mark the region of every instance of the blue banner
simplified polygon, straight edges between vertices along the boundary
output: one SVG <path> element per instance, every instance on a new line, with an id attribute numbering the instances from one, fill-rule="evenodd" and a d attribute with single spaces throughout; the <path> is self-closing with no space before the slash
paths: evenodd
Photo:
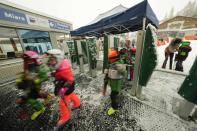
<path id="1" fill-rule="evenodd" d="M 68 25 L 61 23 L 49 20 L 49 24 L 50 28 L 61 30 L 70 31 L 71 29 L 72 28 Z"/>
<path id="2" fill-rule="evenodd" d="M 5 8 L 0 8 L 0 20 L 2 20 L 18 23 L 27 24 L 27 20 L 25 14 L 18 12 L 10 10 L 4 9 Z"/>

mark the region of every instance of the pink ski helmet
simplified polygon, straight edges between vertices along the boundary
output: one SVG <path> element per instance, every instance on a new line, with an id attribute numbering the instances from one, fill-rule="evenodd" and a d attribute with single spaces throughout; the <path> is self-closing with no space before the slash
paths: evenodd
<path id="1" fill-rule="evenodd" d="M 33 62 L 37 65 L 43 64 L 42 63 L 41 61 L 40 63 L 40 58 L 38 54 L 39 53 L 37 53 L 33 51 L 26 51 L 25 53 L 24 51 L 23 58 L 24 60 L 28 60 L 26 59 L 31 60 L 33 61 L 31 62 Z"/>

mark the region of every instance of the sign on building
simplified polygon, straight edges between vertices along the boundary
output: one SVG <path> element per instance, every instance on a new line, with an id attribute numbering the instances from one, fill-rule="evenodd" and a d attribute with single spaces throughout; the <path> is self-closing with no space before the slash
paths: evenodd
<path id="1" fill-rule="evenodd" d="M 32 25 L 36 25 L 37 26 L 49 28 L 49 24 L 48 19 L 45 19 L 31 15 L 26 15 L 28 24 Z"/>
<path id="2" fill-rule="evenodd" d="M 11 22 L 19 23 L 23 24 L 27 24 L 27 20 L 25 14 L 18 12 L 2 8 L 0 8 L 0 20 L 3 20 Z"/>
<path id="3" fill-rule="evenodd" d="M 50 28 L 55 29 L 67 31 L 70 31 L 71 29 L 70 25 L 68 25 L 61 23 L 49 20 L 49 24 Z"/>

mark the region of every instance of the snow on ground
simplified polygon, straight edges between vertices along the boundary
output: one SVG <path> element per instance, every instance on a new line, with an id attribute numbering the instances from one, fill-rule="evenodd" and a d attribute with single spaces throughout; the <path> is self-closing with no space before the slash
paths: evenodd
<path id="1" fill-rule="evenodd" d="M 164 53 L 164 51 L 165 47 L 169 44 L 163 45 L 165 46 L 160 46 L 157 48 L 158 58 L 158 62 L 157 69 L 160 69 L 155 71 L 154 71 L 148 84 L 143 90 L 143 94 L 148 98 L 147 102 L 150 104 L 165 110 L 172 113 L 173 99 L 174 98 L 176 98 L 181 100 L 184 99 L 177 94 L 178 90 L 185 78 L 184 74 L 188 74 L 189 71 L 191 67 L 192 66 L 197 54 L 197 40 L 191 42 L 192 51 L 189 54 L 188 58 L 183 63 L 184 69 L 184 73 L 179 72 L 174 70 L 169 70 L 169 60 L 166 68 L 167 69 L 161 69 L 161 67 L 165 58 Z"/>
<path id="2" fill-rule="evenodd" d="M 143 126 L 139 124 L 138 119 L 132 115 L 131 116 L 131 111 L 135 111 L 131 108 L 132 106 L 128 98 L 122 98 L 125 96 L 120 97 L 122 108 L 122 110 L 116 115 L 112 117 L 107 116 L 106 112 L 110 105 L 109 92 L 108 96 L 104 97 L 101 95 L 101 91 L 103 84 L 103 75 L 99 75 L 96 79 L 90 77 L 85 73 L 83 74 L 76 74 L 76 88 L 75 93 L 80 97 L 81 101 L 81 107 L 78 109 L 72 111 L 72 120 L 61 130 L 65 131 L 69 130 L 74 131 L 113 131 L 111 130 L 118 131 L 144 131 Z M 14 84 L 8 85 L 0 89 L 0 93 L 3 95 L 0 95 L 1 100 L 0 105 L 0 126 L 2 131 L 7 130 L 11 131 L 18 130 L 24 131 L 28 130 L 37 131 L 53 131 L 56 123 L 58 119 L 51 119 L 51 110 L 47 108 L 45 112 L 39 117 L 34 121 L 28 120 L 23 120 L 19 119 L 19 112 L 21 108 L 17 106 L 14 102 L 19 94 L 18 90 L 14 89 Z M 53 113 L 56 110 L 52 110 Z M 29 112 L 32 113 L 32 110 Z"/>
<path id="3" fill-rule="evenodd" d="M 196 126 L 186 121 L 184 121 L 172 114 L 173 98 L 182 99 L 177 93 L 177 90 L 183 81 L 185 76 L 177 74 L 167 72 L 159 71 L 154 71 L 154 72 L 147 86 L 148 87 L 143 87 L 143 94 L 145 95 L 146 99 L 143 101 L 138 100 L 130 95 L 130 86 L 126 86 L 120 98 L 121 108 L 120 112 L 116 115 L 112 117 L 106 116 L 106 111 L 110 105 L 109 89 L 108 94 L 105 98 L 101 95 L 101 91 L 103 84 L 103 78 L 104 76 L 100 73 L 96 79 L 89 77 L 87 71 L 89 66 L 85 65 L 85 74 L 78 74 L 79 70 L 77 66 L 74 70 L 76 78 L 76 93 L 80 98 L 82 102 L 82 108 L 73 111 L 71 125 L 64 128 L 64 130 L 95 131 L 99 130 L 100 131 L 114 130 L 121 131 L 158 131 L 193 131 L 197 129 Z M 50 110 L 45 113 L 35 121 L 22 121 L 18 119 L 18 110 L 19 110 L 14 101 L 19 94 L 14 87 L 14 85 L 9 85 L 4 87 L 0 91 L 1 95 L 0 96 L 1 100 L 0 107 L 0 126 L 2 130 L 53 130 L 55 123 L 50 121 Z M 197 41 L 192 41 L 191 45 L 193 49 L 190 53 L 188 58 L 184 64 L 185 74 L 190 69 L 195 58 L 197 53 Z M 162 65 L 164 58 L 164 52 L 165 46 L 159 46 L 158 49 L 158 59 L 159 61 L 158 65 L 158 69 Z"/>
<path id="4" fill-rule="evenodd" d="M 147 86 L 145 87 L 143 87 L 143 93 L 147 98 L 146 102 L 162 110 L 172 113 L 172 104 L 173 98 L 183 99 L 179 96 L 177 92 L 185 77 L 181 75 L 164 72 L 159 71 L 155 71 L 152 75 L 150 80 Z"/>
<path id="5" fill-rule="evenodd" d="M 187 74 L 188 74 L 191 67 L 197 55 L 197 40 L 193 41 L 191 41 L 191 43 L 192 51 L 190 52 L 188 57 L 184 63 L 183 61 L 184 70 L 183 74 L 174 70 L 169 70 L 169 60 L 166 69 L 161 69 L 161 67 L 165 58 L 164 54 L 164 50 L 165 48 L 168 44 L 163 46 L 159 46 L 157 49 L 158 57 L 158 62 L 157 69 L 160 69 L 154 71 L 149 82 L 147 86 L 143 88 L 142 94 L 145 96 L 145 100 L 143 102 L 151 107 L 152 107 L 170 114 L 170 116 L 174 116 L 173 119 L 169 120 L 171 123 L 175 123 L 174 118 L 177 118 L 177 120 L 182 121 L 177 115 L 173 114 L 173 108 L 175 108 L 175 103 L 178 99 L 178 101 L 183 101 L 183 98 L 177 93 L 179 88 L 184 80 L 186 75 Z M 158 122 L 159 121 L 155 119 L 156 117 L 156 116 L 153 118 L 149 118 L 152 120 L 149 122 L 145 122 L 142 116 L 141 120 L 141 124 L 145 126 L 147 130 L 148 129 L 153 129 L 150 127 L 154 125 L 153 124 Z M 163 126 L 168 126 L 167 117 L 166 120 L 164 118 L 163 122 Z M 162 112 L 158 117 L 163 117 Z M 193 123 L 189 123 L 190 127 Z M 186 121 L 183 123 L 187 123 Z M 175 67 L 175 65 L 172 66 Z M 193 125 L 196 126 L 196 124 Z M 178 129 L 173 129 L 176 130 Z"/>
<path id="6" fill-rule="evenodd" d="M 169 70 L 169 60 L 165 70 L 163 68 L 162 71 L 155 71 L 152 76 L 147 86 L 147 87 L 144 88 L 144 93 L 146 90 L 146 93 L 149 92 L 149 97 L 151 94 L 154 99 L 150 100 L 151 101 L 153 102 L 158 99 L 155 99 L 156 96 L 155 95 L 161 99 L 162 98 L 168 105 L 169 107 L 169 105 L 172 101 L 171 102 L 172 97 L 176 97 L 177 98 L 182 99 L 177 93 L 178 89 L 181 85 L 184 80 L 185 76 L 181 74 L 188 74 L 191 67 L 197 55 L 197 40 L 192 40 L 191 43 L 192 50 L 189 54 L 188 58 L 183 63 L 184 69 L 184 73 L 172 70 Z M 161 67 L 165 58 L 164 53 L 164 51 L 165 47 L 169 44 L 167 44 L 163 46 L 159 46 L 157 49 L 158 57 L 158 63 L 157 68 L 160 69 L 161 69 Z M 168 98 L 170 98 L 170 102 L 169 100 Z M 168 72 L 165 72 L 166 71 Z"/>

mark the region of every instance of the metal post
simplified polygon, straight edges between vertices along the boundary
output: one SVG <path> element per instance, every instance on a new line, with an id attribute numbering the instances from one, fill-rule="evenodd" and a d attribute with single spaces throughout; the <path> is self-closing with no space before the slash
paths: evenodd
<path id="1" fill-rule="evenodd" d="M 52 47 L 58 49 L 59 47 L 58 48 L 56 37 L 54 32 L 49 32 L 50 39 L 51 41 Z"/>
<path id="2" fill-rule="evenodd" d="M 65 54 L 65 57 L 71 61 L 69 49 L 67 44 L 66 40 L 63 40 L 62 46 L 63 44 L 62 48 L 63 46 L 63 50 Z"/>
<path id="3" fill-rule="evenodd" d="M 146 18 L 143 18 L 143 35 L 142 40 L 141 44 L 142 42 L 141 51 L 141 55 L 140 58 L 141 56 L 140 60 L 140 64 L 141 62 L 143 53 L 144 43 L 146 28 Z M 145 99 L 141 96 L 142 90 L 142 86 L 138 84 L 136 92 L 136 97 L 139 99 Z M 139 66 L 139 71 L 138 74 L 141 70 L 141 63 Z M 138 81 L 139 79 L 139 73 L 138 75 Z"/>
<path id="4" fill-rule="evenodd" d="M 108 38 L 109 48 L 114 48 L 114 35 L 108 35 Z"/>
<path id="5" fill-rule="evenodd" d="M 89 46 L 88 48 L 89 44 L 87 39 L 86 41 L 86 47 L 88 60 L 89 69 L 89 73 L 90 73 L 92 77 L 92 71 L 90 59 L 89 50 Z"/>
<path id="6" fill-rule="evenodd" d="M 16 29 L 16 33 L 18 37 L 21 44 L 21 46 L 24 52 L 25 51 L 26 51 L 23 41 L 20 34 L 18 29 Z"/>
<path id="7" fill-rule="evenodd" d="M 143 28 L 142 28 L 145 32 L 146 24 L 146 18 L 143 18 Z"/>
<path id="8" fill-rule="evenodd" d="M 98 38 L 96 41 L 96 47 L 97 55 L 97 59 L 99 59 L 99 55 L 100 47 L 100 40 Z"/>
<path id="9" fill-rule="evenodd" d="M 142 86 L 138 84 L 139 79 L 139 75 L 141 68 L 141 63 L 140 65 L 141 61 L 143 52 L 142 53 L 143 49 L 144 45 L 143 46 L 144 42 L 145 31 L 146 23 L 146 18 L 143 18 L 143 25 L 142 29 L 143 29 L 142 31 L 138 31 L 137 40 L 137 50 L 135 58 L 134 73 L 134 79 L 133 86 L 131 90 L 131 94 L 134 96 L 135 96 L 140 99 L 141 99 Z"/>
<path id="10" fill-rule="evenodd" d="M 104 69 L 108 68 L 108 48 L 109 42 L 109 38 L 105 33 L 104 37 L 104 41 L 103 52 L 104 57 L 103 58 L 103 72 L 104 74 Z"/>
<path id="11" fill-rule="evenodd" d="M 139 86 L 138 83 L 139 78 L 140 66 L 141 58 L 142 54 L 143 42 L 144 35 L 144 31 L 138 31 L 137 38 L 137 43 L 136 47 L 137 45 L 137 50 L 135 58 L 134 71 L 134 81 L 132 87 L 131 92 L 133 96 L 136 96 L 138 87 Z"/>
<path id="12" fill-rule="evenodd" d="M 83 64 L 84 66 L 83 61 L 83 57 L 81 45 L 81 41 L 79 40 L 75 41 L 77 42 L 77 46 L 79 58 L 79 62 L 80 70 L 81 73 L 84 73 L 84 68 Z"/>

